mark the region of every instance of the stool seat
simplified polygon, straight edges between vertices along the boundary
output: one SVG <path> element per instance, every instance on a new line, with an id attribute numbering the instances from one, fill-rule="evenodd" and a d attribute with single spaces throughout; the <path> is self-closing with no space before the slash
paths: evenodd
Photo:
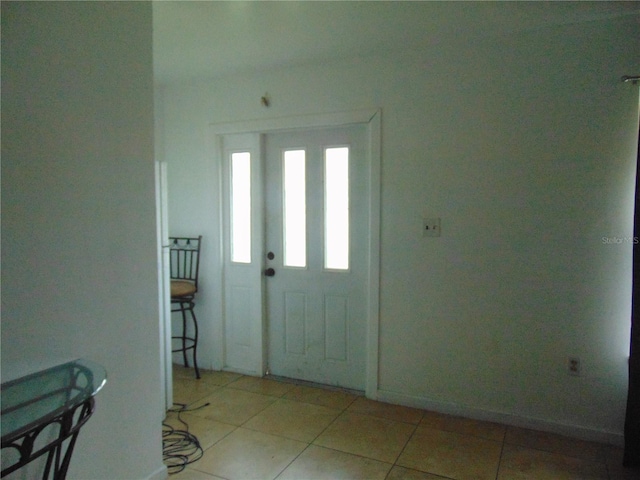
<path id="1" fill-rule="evenodd" d="M 181 280 L 171 280 L 170 284 L 171 294 L 171 298 L 179 297 L 193 296 L 196 292 L 196 287 L 194 283 L 189 281 Z"/>

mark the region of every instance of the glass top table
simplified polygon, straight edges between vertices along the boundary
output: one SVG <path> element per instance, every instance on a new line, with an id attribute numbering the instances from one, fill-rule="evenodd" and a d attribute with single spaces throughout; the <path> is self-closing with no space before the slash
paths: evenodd
<path id="1" fill-rule="evenodd" d="M 78 359 L 4 383 L 0 387 L 0 396 L 1 410 L 0 421 L 2 449 L 14 449 L 19 451 L 20 461 L 11 467 L 11 472 L 41 455 L 48 453 L 47 448 L 34 452 L 33 441 L 46 426 L 52 424 L 60 424 L 60 437 L 77 436 L 79 429 L 93 412 L 93 398 L 106 383 L 106 370 L 101 366 L 85 359 Z M 74 414 L 78 409 L 82 409 L 81 418 Z M 10 473 L 3 465 L 2 476 Z M 64 478 L 67 465 L 61 475 L 53 478 Z M 58 444 L 50 447 L 57 448 Z"/>

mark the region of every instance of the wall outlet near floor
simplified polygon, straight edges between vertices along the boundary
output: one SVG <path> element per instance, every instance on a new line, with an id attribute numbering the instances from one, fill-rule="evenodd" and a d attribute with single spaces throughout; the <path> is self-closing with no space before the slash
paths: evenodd
<path id="1" fill-rule="evenodd" d="M 581 373 L 581 363 L 579 358 L 577 357 L 569 357 L 568 360 L 568 373 L 571 375 L 575 376 L 579 376 Z"/>
<path id="2" fill-rule="evenodd" d="M 423 225 L 422 223 L 423 231 L 423 237 L 436 237 L 440 236 L 441 231 L 440 222 L 440 218 L 423 218 Z"/>

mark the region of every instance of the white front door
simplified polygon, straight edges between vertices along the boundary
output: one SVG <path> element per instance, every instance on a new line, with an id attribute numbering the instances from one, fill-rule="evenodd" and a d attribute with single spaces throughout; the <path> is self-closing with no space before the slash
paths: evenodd
<path id="1" fill-rule="evenodd" d="M 266 134 L 264 140 L 265 164 L 264 257 L 268 368 L 271 374 L 361 390 L 365 389 L 369 239 L 369 188 L 366 125 L 353 125 L 344 127 Z"/>

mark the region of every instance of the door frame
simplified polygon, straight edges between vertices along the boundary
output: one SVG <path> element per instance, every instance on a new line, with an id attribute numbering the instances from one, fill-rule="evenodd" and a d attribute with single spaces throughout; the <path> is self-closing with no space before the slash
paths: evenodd
<path id="1" fill-rule="evenodd" d="M 214 215 L 215 229 L 219 234 L 214 262 L 216 274 L 215 285 L 224 286 L 224 273 L 223 243 L 225 238 L 223 230 L 223 164 L 223 136 L 235 134 L 266 134 L 284 130 L 338 127 L 353 124 L 364 124 L 367 130 L 368 152 L 369 196 L 369 216 L 368 220 L 369 246 L 367 289 L 366 352 L 365 395 L 369 398 L 376 399 L 378 390 L 379 345 L 380 254 L 381 198 L 381 109 L 363 109 L 343 112 L 261 119 L 209 125 L 210 153 L 214 162 L 217 179 L 218 195 L 218 207 Z M 214 341 L 216 348 L 214 368 L 221 369 L 225 368 L 224 305 L 220 304 L 216 309 L 216 331 L 221 332 Z M 266 374 L 266 360 L 268 344 L 265 318 L 263 314 L 260 348 L 263 352 L 258 356 L 261 360 L 251 372 L 240 372 L 258 375 Z M 224 298 L 224 292 L 217 297 Z"/>
<path id="2" fill-rule="evenodd" d="M 168 226 L 168 193 L 167 162 L 155 160 L 156 221 L 157 229 L 157 255 L 158 277 L 159 307 L 160 342 L 161 359 L 160 364 L 160 371 L 161 387 L 164 399 L 163 410 L 163 419 L 167 412 L 173 405 L 173 379 L 172 362 L 171 325 L 169 255 Z"/>

